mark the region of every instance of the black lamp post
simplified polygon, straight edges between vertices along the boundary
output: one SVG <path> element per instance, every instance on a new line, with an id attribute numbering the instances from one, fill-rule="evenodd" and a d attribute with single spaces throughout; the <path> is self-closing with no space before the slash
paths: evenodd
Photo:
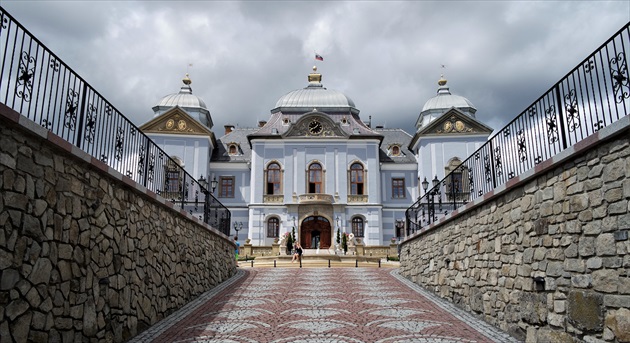
<path id="1" fill-rule="evenodd" d="M 204 176 L 202 174 L 198 180 L 198 183 L 205 189 L 207 189 L 208 185 L 208 183 Z"/>
<path id="2" fill-rule="evenodd" d="M 211 182 L 212 193 L 214 194 L 216 188 L 218 184 L 218 181 L 216 179 L 216 175 Z"/>
<path id="3" fill-rule="evenodd" d="M 424 179 L 421 184 L 422 184 L 422 187 L 425 193 L 426 193 L 428 189 L 428 185 L 429 183 L 426 178 L 425 176 Z"/>
<path id="4" fill-rule="evenodd" d="M 242 222 L 236 223 L 238 222 L 234 222 L 233 225 L 235 232 L 236 232 L 235 239 L 238 240 L 238 230 L 239 232 L 242 228 Z"/>
<path id="5" fill-rule="evenodd" d="M 395 225 L 397 229 L 396 234 L 397 237 L 400 237 L 401 230 L 404 228 L 404 221 L 402 220 L 396 220 L 396 221 Z"/>

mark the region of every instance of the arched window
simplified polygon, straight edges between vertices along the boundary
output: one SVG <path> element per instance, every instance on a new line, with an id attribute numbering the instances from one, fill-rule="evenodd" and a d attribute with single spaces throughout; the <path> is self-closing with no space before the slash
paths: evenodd
<path id="1" fill-rule="evenodd" d="M 322 193 L 322 166 L 318 163 L 313 163 L 309 166 L 308 177 L 308 193 Z"/>
<path id="2" fill-rule="evenodd" d="M 363 166 L 359 163 L 355 163 L 351 165 L 350 172 L 350 186 L 351 184 L 350 193 L 352 195 L 364 195 L 364 173 Z"/>
<path id="3" fill-rule="evenodd" d="M 276 217 L 272 217 L 268 219 L 267 224 L 267 237 L 274 238 L 279 237 L 279 219 Z"/>
<path id="4" fill-rule="evenodd" d="M 359 217 L 354 217 L 352 220 L 352 233 L 353 233 L 355 237 L 364 237 L 364 222 L 363 218 Z"/>
<path id="5" fill-rule="evenodd" d="M 229 147 L 229 155 L 237 155 L 238 153 L 238 149 L 236 145 L 235 144 L 231 144 Z"/>
<path id="6" fill-rule="evenodd" d="M 400 150 L 399 146 L 393 146 L 391 152 L 392 155 L 395 156 L 399 156 L 400 154 Z"/>
<path id="7" fill-rule="evenodd" d="M 280 165 L 274 162 L 268 165 L 267 169 L 266 184 L 265 194 L 270 195 L 277 195 L 281 194 L 281 172 Z"/>
<path id="8" fill-rule="evenodd" d="M 468 172 L 466 165 L 462 165 L 461 160 L 457 157 L 455 157 L 450 160 L 445 168 L 446 182 L 446 189 L 445 189 L 448 200 L 463 201 L 467 200 L 469 193 L 470 185 L 469 187 Z"/>

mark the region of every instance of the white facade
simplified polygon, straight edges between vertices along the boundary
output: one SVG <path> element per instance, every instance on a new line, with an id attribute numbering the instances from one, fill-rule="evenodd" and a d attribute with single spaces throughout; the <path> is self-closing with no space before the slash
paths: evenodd
<path id="1" fill-rule="evenodd" d="M 441 79 L 437 97 L 428 100 L 416 123 L 418 131 L 412 136 L 400 129 L 372 128 L 363 122 L 353 101 L 342 93 L 324 88 L 319 75 L 314 68 L 307 87 L 290 92 L 280 98 L 267 121 L 259 123 L 258 127 L 243 129 L 226 126 L 224 135 L 216 140 L 211 129 L 212 120 L 202 100 L 198 100 L 202 110 L 192 110 L 178 104 L 170 111 L 163 100 L 154 107 L 156 117 L 141 127 L 166 152 L 183 160 L 184 168 L 192 175 L 204 175 L 207 180 L 217 180 L 218 186 L 213 194 L 232 212 L 232 222 L 237 224 L 241 239 L 248 237 L 253 245 L 270 246 L 275 239 L 294 229 L 303 248 L 334 248 L 337 231 L 353 234 L 368 246 L 387 245 L 391 239 L 404 235 L 404 230 L 396 227 L 396 222 L 404 220 L 405 210 L 414 203 L 421 194 L 420 183 L 425 177 L 430 180 L 435 176 L 443 178 L 453 161 L 462 161 L 486 141 L 491 129 L 474 119 L 476 109 L 464 98 L 451 95 L 445 80 Z M 195 120 L 194 130 L 173 130 L 173 121 Z M 185 78 L 181 93 L 185 91 L 187 107 L 194 101 L 189 79 Z M 177 97 L 167 96 L 170 102 Z M 198 114 L 207 112 L 207 118 Z M 171 129 L 166 129 L 169 119 Z"/>

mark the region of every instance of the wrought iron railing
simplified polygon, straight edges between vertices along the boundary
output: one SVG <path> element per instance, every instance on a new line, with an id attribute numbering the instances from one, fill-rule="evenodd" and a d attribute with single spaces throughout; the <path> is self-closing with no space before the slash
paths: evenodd
<path id="1" fill-rule="evenodd" d="M 628 72 L 628 57 L 630 53 L 630 22 L 557 83 L 553 87 L 490 139 L 442 180 L 435 180 L 433 186 L 406 211 L 407 235 L 412 234 L 478 197 L 483 195 L 571 146 L 630 113 L 630 76 Z"/>
<path id="2" fill-rule="evenodd" d="M 231 215 L 229 210 L 223 205 L 204 187 L 182 168 L 99 93 L 4 10 L 0 6 L 0 102 L 20 113 L 131 179 L 193 214 L 197 214 L 207 223 L 229 236 Z"/>

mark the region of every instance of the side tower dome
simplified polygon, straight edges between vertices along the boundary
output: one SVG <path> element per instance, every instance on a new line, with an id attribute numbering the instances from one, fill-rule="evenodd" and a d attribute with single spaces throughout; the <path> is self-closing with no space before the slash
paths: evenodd
<path id="1" fill-rule="evenodd" d="M 190 85 L 192 82 L 188 74 L 182 79 L 183 85 L 178 93 L 176 93 L 164 96 L 152 109 L 155 117 L 177 106 L 181 108 L 194 118 L 204 125 L 211 129 L 213 125 L 210 113 L 204 101 L 199 97 L 192 94 L 192 89 Z"/>
<path id="2" fill-rule="evenodd" d="M 457 95 L 451 94 L 449 87 L 447 85 L 447 80 L 441 75 L 438 85 L 437 95 L 431 98 L 425 103 L 416 123 L 416 128 L 418 129 L 433 121 L 452 108 L 456 108 L 463 113 L 471 117 L 475 118 L 475 114 L 477 110 L 471 102 L 467 98 Z"/>

